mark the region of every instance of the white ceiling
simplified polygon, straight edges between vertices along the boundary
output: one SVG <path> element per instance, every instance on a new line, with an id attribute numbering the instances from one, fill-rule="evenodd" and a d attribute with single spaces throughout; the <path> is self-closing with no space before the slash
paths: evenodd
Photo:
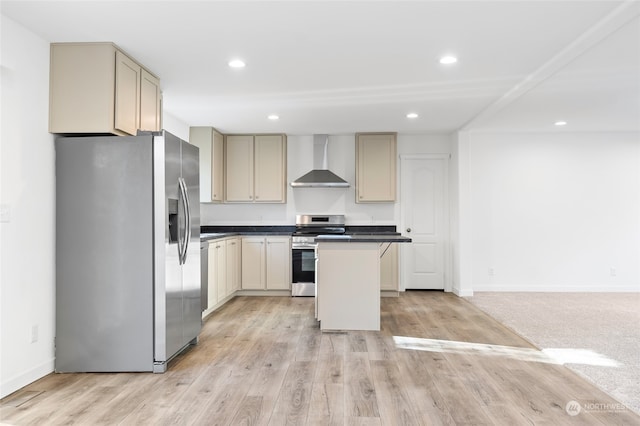
<path id="1" fill-rule="evenodd" d="M 541 131 L 554 130 L 553 122 L 562 118 L 570 123 L 563 130 L 640 131 L 640 3 L 633 1 L 473 1 L 285 1 L 281 2 L 259 1 L 70 1 L 1 1 L 2 13 L 51 42 L 78 41 L 113 41 L 161 78 L 165 111 L 190 125 L 211 125 L 223 132 L 264 132 L 349 134 L 359 131 L 395 131 L 403 133 L 451 132 L 461 128 Z M 447 67 L 438 63 L 438 57 L 449 52 L 458 56 L 459 63 Z M 229 69 L 226 62 L 238 56 L 247 61 L 246 69 Z M 419 113 L 419 119 L 406 119 L 407 112 Z M 267 120 L 268 114 L 279 114 L 280 121 Z"/>

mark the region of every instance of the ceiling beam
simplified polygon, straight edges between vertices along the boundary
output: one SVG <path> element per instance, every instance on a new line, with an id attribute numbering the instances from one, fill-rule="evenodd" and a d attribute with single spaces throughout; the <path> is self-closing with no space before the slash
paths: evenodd
<path id="1" fill-rule="evenodd" d="M 575 59 L 589 50 L 626 24 L 640 15 L 640 3 L 636 0 L 627 0 L 609 13 L 588 30 L 515 86 L 469 121 L 458 130 L 461 131 L 469 131 L 509 105 L 561 70 Z"/>

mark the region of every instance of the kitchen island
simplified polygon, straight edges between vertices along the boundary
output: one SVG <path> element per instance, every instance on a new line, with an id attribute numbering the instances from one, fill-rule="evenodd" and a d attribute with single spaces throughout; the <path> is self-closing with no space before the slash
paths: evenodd
<path id="1" fill-rule="evenodd" d="M 320 327 L 322 331 L 341 330 L 380 330 L 380 258 L 391 243 L 409 243 L 412 239 L 396 234 L 381 235 L 320 235 L 314 239 L 318 245 L 317 250 L 316 317 L 320 322 Z"/>

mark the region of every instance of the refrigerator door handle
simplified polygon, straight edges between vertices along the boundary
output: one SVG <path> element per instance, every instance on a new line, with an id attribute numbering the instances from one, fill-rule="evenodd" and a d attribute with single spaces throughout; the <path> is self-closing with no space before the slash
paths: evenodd
<path id="1" fill-rule="evenodd" d="M 179 263 L 181 266 L 184 262 L 185 241 L 186 229 L 187 225 L 186 212 L 186 207 L 183 188 L 181 178 L 178 178 L 178 182 L 179 202 L 181 205 L 178 210 L 179 213 L 181 206 L 185 216 L 184 220 L 185 226 L 185 230 L 181 232 L 179 228 L 178 243 L 178 257 Z M 180 223 L 180 217 L 177 222 Z"/>
<path id="2" fill-rule="evenodd" d="M 179 178 L 178 180 L 180 195 L 181 200 L 183 205 L 183 209 L 185 216 L 185 224 L 184 235 L 182 235 L 182 242 L 179 253 L 179 258 L 180 264 L 184 264 L 186 261 L 187 249 L 189 241 L 190 235 L 190 211 L 187 192 L 185 182 L 183 178 Z"/>
<path id="3" fill-rule="evenodd" d="M 186 182 L 184 178 L 180 178 L 181 183 L 183 188 L 183 197 L 185 204 L 186 219 L 185 236 L 185 241 L 183 257 L 183 264 L 186 263 L 187 256 L 188 252 L 188 247 L 190 242 L 191 236 L 191 209 L 187 186 Z"/>

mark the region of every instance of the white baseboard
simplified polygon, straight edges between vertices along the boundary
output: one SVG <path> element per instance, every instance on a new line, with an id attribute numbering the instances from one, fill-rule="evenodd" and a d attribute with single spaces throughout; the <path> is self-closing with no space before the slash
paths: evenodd
<path id="1" fill-rule="evenodd" d="M 640 286 L 626 285 L 594 285 L 590 286 L 580 285 L 530 285 L 522 284 L 518 285 L 492 284 L 484 284 L 480 285 L 474 285 L 473 291 L 478 292 L 584 292 L 604 292 L 619 293 L 623 292 L 632 293 L 636 293 L 640 292 Z"/>
<path id="2" fill-rule="evenodd" d="M 470 289 L 466 289 L 462 290 L 459 288 L 454 286 L 451 291 L 459 297 L 469 297 L 473 296 L 474 290 Z"/>
<path id="3" fill-rule="evenodd" d="M 291 290 L 241 290 L 236 291 L 236 296 L 286 296 L 291 297 Z"/>
<path id="4" fill-rule="evenodd" d="M 0 398 L 3 398 L 37 380 L 53 372 L 54 370 L 54 358 L 45 362 L 27 371 L 0 383 Z"/>

